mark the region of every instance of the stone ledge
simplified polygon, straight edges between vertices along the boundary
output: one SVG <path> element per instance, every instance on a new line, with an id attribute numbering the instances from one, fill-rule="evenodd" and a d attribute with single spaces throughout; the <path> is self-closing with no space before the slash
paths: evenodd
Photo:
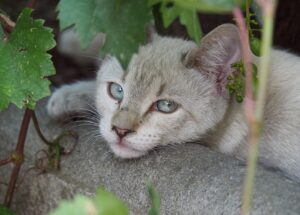
<path id="1" fill-rule="evenodd" d="M 149 206 L 145 184 L 150 178 L 160 195 L 162 203 L 161 214 L 239 214 L 241 191 L 245 168 L 241 163 L 233 158 L 212 151 L 198 144 L 190 144 L 167 147 L 155 151 L 140 159 L 132 160 L 122 160 L 114 158 L 102 140 L 93 142 L 85 135 L 93 129 L 89 127 L 78 130 L 82 138 L 72 154 L 63 158 L 60 172 L 52 172 L 37 176 L 33 174 L 28 175 L 16 193 L 13 204 L 13 208 L 18 214 L 43 215 L 56 206 L 61 199 L 69 199 L 76 193 L 82 193 L 92 196 L 98 186 L 103 186 L 117 195 L 128 204 L 132 214 L 146 214 Z M 254 204 L 252 214 L 300 214 L 300 184 L 287 179 L 279 172 L 275 172 L 259 167 L 257 174 Z M 14 146 L 22 115 L 22 111 L 13 107 L 0 113 L 0 136 L 2 144 L 0 146 L 0 156 L 7 154 Z M 26 163 L 23 169 L 33 164 L 35 152 L 44 147 L 31 126 L 26 145 Z M 61 130 L 58 124 L 50 122 L 43 108 L 45 101 L 39 103 L 38 114 L 42 129 L 48 137 L 58 135 Z M 9 168 L 0 168 L 0 178 L 7 178 Z M 4 188 L 0 187 L 0 197 L 2 201 Z"/>

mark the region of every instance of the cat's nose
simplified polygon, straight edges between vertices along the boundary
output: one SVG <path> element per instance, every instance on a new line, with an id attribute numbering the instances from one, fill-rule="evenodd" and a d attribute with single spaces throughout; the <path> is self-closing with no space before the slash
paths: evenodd
<path id="1" fill-rule="evenodd" d="M 120 138 L 122 138 L 127 135 L 127 134 L 135 132 L 133 130 L 127 129 L 119 128 L 115 126 L 112 127 L 114 128 L 112 128 Z"/>

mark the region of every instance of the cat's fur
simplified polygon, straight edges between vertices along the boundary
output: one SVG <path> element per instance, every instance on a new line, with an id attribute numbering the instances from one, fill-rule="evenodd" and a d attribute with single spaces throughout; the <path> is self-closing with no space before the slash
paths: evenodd
<path id="1" fill-rule="evenodd" d="M 51 117 L 61 116 L 66 112 L 80 111 L 81 108 L 87 108 L 90 100 L 95 99 L 96 107 L 102 117 L 100 121 L 100 132 L 116 155 L 123 158 L 130 158 L 142 156 L 152 149 L 157 146 L 200 140 L 208 145 L 218 148 L 221 152 L 245 159 L 248 149 L 247 140 L 249 131 L 245 117 L 243 105 L 238 103 L 230 96 L 225 88 L 228 74 L 232 73 L 231 64 L 241 59 L 241 48 L 237 28 L 229 23 L 219 27 L 204 37 L 199 48 L 194 42 L 166 37 L 155 36 L 152 42 L 140 48 L 137 54 L 133 56 L 127 71 L 123 70 L 116 58 L 112 57 L 106 59 L 100 69 L 96 81 L 82 82 L 64 86 L 53 93 L 48 105 L 48 111 Z M 271 56 L 270 73 L 260 149 L 260 161 L 270 166 L 279 168 L 289 175 L 300 179 L 300 58 L 296 56 L 283 51 L 273 50 Z M 166 114 L 151 110 L 152 104 L 160 99 L 169 99 L 177 102 L 180 106 L 174 113 Z M 108 85 L 111 81 L 121 85 L 124 90 L 124 98 L 120 104 L 108 95 Z M 125 136 L 120 145 L 120 140 L 113 129 L 113 125 L 135 131 Z M 253 56 L 253 62 L 257 63 L 258 59 Z"/>

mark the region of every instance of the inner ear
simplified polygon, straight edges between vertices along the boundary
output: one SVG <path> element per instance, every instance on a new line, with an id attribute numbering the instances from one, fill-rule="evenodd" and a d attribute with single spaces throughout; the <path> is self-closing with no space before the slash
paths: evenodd
<path id="1" fill-rule="evenodd" d="M 192 66 L 200 69 L 203 71 L 215 73 L 218 72 L 229 72 L 222 70 L 227 70 L 231 65 L 232 63 L 236 62 L 241 59 L 242 53 L 238 30 L 236 26 L 232 24 L 225 24 L 216 28 L 208 34 L 202 39 L 200 47 L 187 53 L 183 61 L 186 66 Z"/>

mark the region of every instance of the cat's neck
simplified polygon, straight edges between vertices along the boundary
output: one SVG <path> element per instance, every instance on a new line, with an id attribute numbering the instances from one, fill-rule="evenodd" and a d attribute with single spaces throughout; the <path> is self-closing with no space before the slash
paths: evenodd
<path id="1" fill-rule="evenodd" d="M 235 98 L 231 97 L 229 101 L 229 104 L 223 118 L 215 127 L 208 131 L 207 135 L 205 135 L 204 140 L 205 144 L 212 148 L 216 148 L 224 153 L 230 154 L 234 152 L 235 149 L 238 145 L 244 139 L 248 132 L 248 128 L 244 111 L 244 104 L 236 102 Z"/>

